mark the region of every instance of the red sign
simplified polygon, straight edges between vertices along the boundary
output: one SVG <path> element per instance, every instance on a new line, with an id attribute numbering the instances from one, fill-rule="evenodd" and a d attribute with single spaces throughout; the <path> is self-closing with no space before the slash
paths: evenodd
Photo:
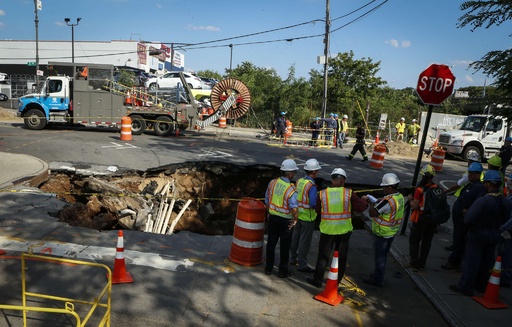
<path id="1" fill-rule="evenodd" d="M 432 64 L 420 74 L 416 90 L 423 103 L 427 105 L 438 105 L 440 104 L 453 93 L 455 81 L 455 77 L 447 65 L 439 64 Z"/>

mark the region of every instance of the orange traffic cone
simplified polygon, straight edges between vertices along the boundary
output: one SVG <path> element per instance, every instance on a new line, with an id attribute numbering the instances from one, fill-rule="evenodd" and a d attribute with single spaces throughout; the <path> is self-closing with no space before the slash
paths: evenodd
<path id="1" fill-rule="evenodd" d="M 120 229 L 118 232 L 118 238 L 116 251 L 114 267 L 112 277 L 112 284 L 129 283 L 133 282 L 131 275 L 126 270 L 124 254 L 123 232 Z M 108 279 L 108 273 L 107 276 Z"/>
<path id="2" fill-rule="evenodd" d="M 329 272 L 328 277 L 324 291 L 314 297 L 317 300 L 321 301 L 330 305 L 335 306 L 343 302 L 345 298 L 338 293 L 338 251 L 335 251 L 334 254 Z"/>
<path id="3" fill-rule="evenodd" d="M 509 306 L 499 300 L 500 275 L 501 271 L 501 256 L 498 256 L 490 276 L 489 281 L 487 286 L 483 297 L 472 296 L 474 297 L 472 298 L 487 308 L 492 309 L 506 308 Z"/>
<path id="4" fill-rule="evenodd" d="M 433 149 L 434 147 L 434 149 L 438 147 L 438 139 L 436 138 L 432 146 Z"/>
<path id="5" fill-rule="evenodd" d="M 379 132 L 377 131 L 375 140 L 375 144 L 379 144 L 380 143 L 379 136 Z"/>

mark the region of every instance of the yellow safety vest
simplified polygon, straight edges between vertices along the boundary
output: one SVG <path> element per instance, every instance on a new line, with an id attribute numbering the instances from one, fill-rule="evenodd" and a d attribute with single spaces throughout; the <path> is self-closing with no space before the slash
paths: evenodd
<path id="1" fill-rule="evenodd" d="M 406 127 L 405 123 L 397 123 L 395 127 L 396 127 L 398 133 L 402 133 L 403 134 L 405 130 L 405 125 Z"/>
<path id="2" fill-rule="evenodd" d="M 373 233 L 379 236 L 384 237 L 390 237 L 395 235 L 399 229 L 401 225 L 404 214 L 404 199 L 403 195 L 399 193 L 395 193 L 384 198 L 383 201 L 388 201 L 391 208 L 391 212 L 384 214 L 379 214 L 379 216 L 373 218 L 372 223 L 372 229 Z"/>
<path id="3" fill-rule="evenodd" d="M 348 131 L 348 122 L 346 121 L 342 121 L 342 132 L 347 133 Z"/>
<path id="4" fill-rule="evenodd" d="M 417 124 L 413 124 L 411 125 L 410 125 L 408 129 L 409 133 L 409 134 L 414 135 L 415 135 L 419 132 L 420 128 L 421 127 Z"/>
<path id="5" fill-rule="evenodd" d="M 309 192 L 312 186 L 315 185 L 313 181 L 306 178 L 302 178 L 297 181 L 298 205 L 298 219 L 303 220 L 301 221 L 311 222 L 315 220 L 317 215 L 315 209 L 310 206 Z"/>
<path id="6" fill-rule="evenodd" d="M 269 213 L 272 215 L 280 216 L 280 217 L 292 219 L 293 217 L 289 207 L 288 206 L 288 201 L 295 191 L 296 193 L 295 187 L 290 183 L 285 181 L 281 178 L 276 178 L 270 182 L 268 187 L 269 209 Z"/>
<path id="7" fill-rule="evenodd" d="M 321 214 L 320 231 L 325 234 L 332 235 L 338 235 L 345 234 L 353 230 L 351 218 L 351 204 L 352 190 L 344 187 L 330 187 L 319 192 L 319 196 L 321 203 Z"/>

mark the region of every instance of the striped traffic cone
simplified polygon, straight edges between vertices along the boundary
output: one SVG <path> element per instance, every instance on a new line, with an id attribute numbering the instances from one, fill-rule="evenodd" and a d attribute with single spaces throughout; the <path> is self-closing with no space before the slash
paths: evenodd
<path id="1" fill-rule="evenodd" d="M 114 267 L 112 275 L 112 284 L 129 283 L 133 282 L 131 275 L 126 270 L 124 253 L 124 249 L 123 234 L 122 230 L 118 230 L 118 238 L 116 251 Z M 108 279 L 108 273 L 107 276 Z"/>
<path id="2" fill-rule="evenodd" d="M 328 277 L 324 291 L 314 297 L 317 300 L 321 301 L 330 305 L 335 306 L 343 302 L 345 298 L 338 293 L 338 251 L 335 251 L 334 254 L 329 272 Z"/>
<path id="3" fill-rule="evenodd" d="M 509 306 L 499 300 L 500 275 L 501 271 L 501 256 L 498 256 L 490 276 L 489 281 L 487 286 L 483 297 L 477 296 L 473 296 L 474 301 L 475 300 L 487 308 L 492 309 L 506 308 Z"/>

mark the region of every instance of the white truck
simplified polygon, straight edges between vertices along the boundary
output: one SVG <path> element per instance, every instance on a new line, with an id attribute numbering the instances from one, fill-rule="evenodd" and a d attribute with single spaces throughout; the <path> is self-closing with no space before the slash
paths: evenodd
<path id="1" fill-rule="evenodd" d="M 508 121 L 506 117 L 490 115 L 470 115 L 463 122 L 459 129 L 448 130 L 439 134 L 438 145 L 443 147 L 449 153 L 461 157 L 467 161 L 468 154 L 472 152 L 477 153 L 481 159 L 487 159 L 496 154 L 504 143 L 506 137 L 509 136 Z"/>

